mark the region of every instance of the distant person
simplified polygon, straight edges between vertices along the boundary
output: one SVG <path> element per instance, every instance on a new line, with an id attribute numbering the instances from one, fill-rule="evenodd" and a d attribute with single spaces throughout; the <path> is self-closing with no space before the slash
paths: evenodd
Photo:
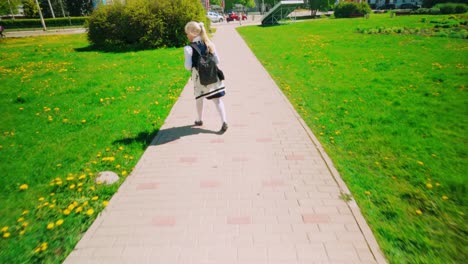
<path id="1" fill-rule="evenodd" d="M 196 45 L 201 53 L 205 54 L 209 52 L 214 55 L 214 59 L 217 65 L 220 62 L 216 52 L 215 45 L 210 41 L 203 23 L 191 21 L 186 24 L 185 29 L 187 37 L 191 44 L 184 47 L 185 65 L 184 63 L 186 69 L 192 71 L 192 79 L 194 86 L 194 94 L 196 101 L 197 118 L 194 122 L 195 126 L 203 126 L 203 104 L 205 98 L 213 101 L 219 113 L 222 123 L 221 132 L 225 132 L 228 128 L 225 107 L 222 98 L 225 94 L 224 82 L 218 78 L 218 81 L 214 83 L 206 85 L 202 85 L 200 82 L 200 77 L 197 68 L 197 64 L 200 54 L 191 45 Z"/>
<path id="2" fill-rule="evenodd" d="M 5 35 L 3 33 L 4 29 L 3 25 L 0 25 L 0 37 L 5 37 Z"/>

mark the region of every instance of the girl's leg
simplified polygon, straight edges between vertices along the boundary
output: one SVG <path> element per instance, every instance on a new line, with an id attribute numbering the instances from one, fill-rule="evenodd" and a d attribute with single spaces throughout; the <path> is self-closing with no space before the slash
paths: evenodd
<path id="1" fill-rule="evenodd" d="M 203 112 L 203 102 L 204 98 L 200 98 L 196 99 L 197 116 L 196 124 L 198 122 L 202 124 Z"/>
<path id="2" fill-rule="evenodd" d="M 214 103 L 219 113 L 223 123 L 221 130 L 222 131 L 226 131 L 228 127 L 227 124 L 226 112 L 225 109 L 223 101 L 222 102 L 221 98 L 215 98 L 211 100 L 214 102 Z"/>

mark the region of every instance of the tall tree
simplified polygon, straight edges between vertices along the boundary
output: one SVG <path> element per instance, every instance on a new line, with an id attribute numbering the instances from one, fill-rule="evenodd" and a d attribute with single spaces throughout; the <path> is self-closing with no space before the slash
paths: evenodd
<path id="1" fill-rule="evenodd" d="M 328 11 L 331 6 L 330 0 L 306 0 L 309 2 L 305 4 L 307 4 L 311 11 L 311 15 L 314 16 L 316 15 L 317 11 Z"/>
<path id="2" fill-rule="evenodd" d="M 91 0 L 64 0 L 64 3 L 66 7 L 66 10 L 68 10 L 70 16 L 83 16 L 88 15 L 92 12 L 93 8 L 93 1 Z"/>
<path id="3" fill-rule="evenodd" d="M 25 17 L 32 18 L 34 17 L 35 18 L 39 16 L 39 11 L 36 4 L 34 0 L 22 0 L 23 8 L 23 10 Z"/>
<path id="4" fill-rule="evenodd" d="M 214 5 L 221 6 L 221 0 L 210 0 L 210 5 Z"/>
<path id="5" fill-rule="evenodd" d="M 18 8 L 21 3 L 21 0 L 1 0 L 0 3 L 0 15 L 10 15 L 12 12 L 13 14 L 13 15 L 18 13 Z"/>

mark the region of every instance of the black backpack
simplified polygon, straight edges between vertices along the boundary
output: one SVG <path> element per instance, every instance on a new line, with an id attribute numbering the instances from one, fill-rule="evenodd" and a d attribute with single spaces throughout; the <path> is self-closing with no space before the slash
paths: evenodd
<path id="1" fill-rule="evenodd" d="M 199 55 L 200 56 L 196 56 L 197 61 L 193 63 L 198 71 L 201 85 L 206 85 L 204 86 L 218 82 L 218 69 L 216 63 L 214 59 L 214 55 L 207 51 L 203 55 L 196 43 L 190 43 L 191 47 L 196 50 Z"/>

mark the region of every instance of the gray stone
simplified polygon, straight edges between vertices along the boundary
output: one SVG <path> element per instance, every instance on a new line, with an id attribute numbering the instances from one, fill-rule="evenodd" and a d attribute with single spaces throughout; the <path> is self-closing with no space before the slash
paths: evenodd
<path id="1" fill-rule="evenodd" d="M 100 182 L 110 185 L 118 181 L 119 180 L 119 176 L 115 173 L 111 171 L 105 171 L 99 173 L 97 179 L 96 177 L 96 182 Z"/>

